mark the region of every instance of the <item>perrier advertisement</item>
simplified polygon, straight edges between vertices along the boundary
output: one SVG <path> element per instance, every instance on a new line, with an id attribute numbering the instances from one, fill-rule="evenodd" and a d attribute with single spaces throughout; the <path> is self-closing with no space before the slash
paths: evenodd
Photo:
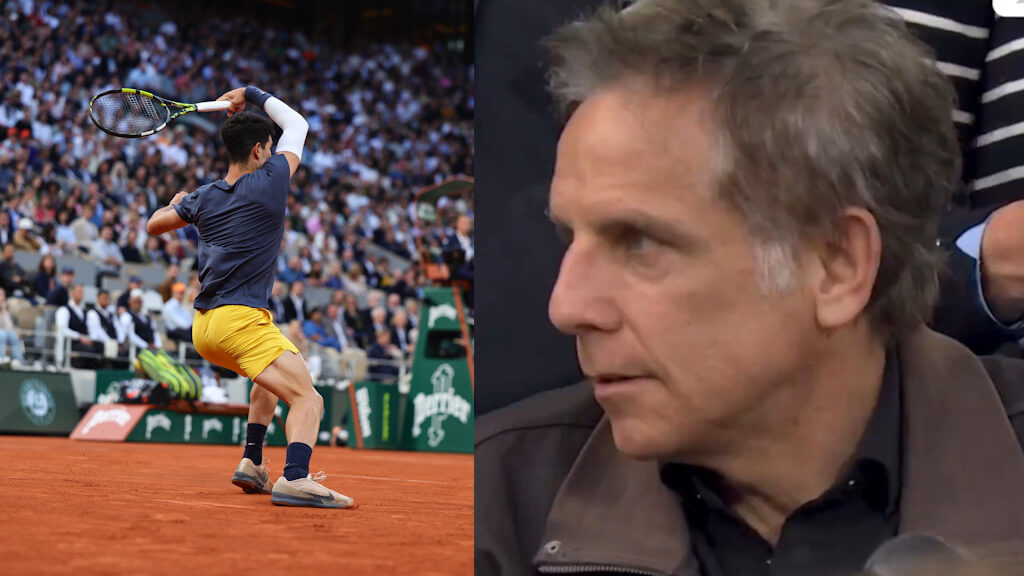
<path id="1" fill-rule="evenodd" d="M 402 447 L 411 450 L 427 451 L 473 453 L 473 390 L 465 347 L 462 342 L 463 337 L 462 326 L 451 288 L 434 288 L 426 290 L 419 328 L 420 332 L 412 369 L 412 379 L 408 396 Z"/>

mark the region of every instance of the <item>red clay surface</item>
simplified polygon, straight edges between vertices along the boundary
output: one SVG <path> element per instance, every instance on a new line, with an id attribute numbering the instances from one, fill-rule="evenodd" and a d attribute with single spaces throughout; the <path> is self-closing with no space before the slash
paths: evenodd
<path id="1" fill-rule="evenodd" d="M 310 469 L 327 471 L 325 485 L 354 498 L 359 507 L 352 510 L 326 510 L 274 506 L 269 496 L 246 495 L 229 482 L 242 450 L 233 446 L 82 442 L 61 438 L 0 436 L 0 574 L 73 574 L 79 576 L 106 574 L 186 575 L 309 574 L 390 574 L 444 575 L 472 574 L 473 514 L 473 455 L 370 451 L 316 447 Z M 285 448 L 267 448 L 272 480 L 279 478 L 284 464 Z"/>

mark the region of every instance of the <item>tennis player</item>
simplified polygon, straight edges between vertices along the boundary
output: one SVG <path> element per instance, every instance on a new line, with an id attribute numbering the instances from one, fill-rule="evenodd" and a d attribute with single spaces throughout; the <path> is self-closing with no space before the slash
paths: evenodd
<path id="1" fill-rule="evenodd" d="M 272 493 L 272 502 L 282 505 L 342 508 L 353 506 L 353 499 L 322 486 L 325 474 L 309 475 L 309 464 L 323 409 L 323 399 L 315 390 L 307 367 L 297 348 L 276 327 L 267 306 L 275 277 L 275 266 L 282 238 L 290 178 L 299 166 L 308 126 L 304 118 L 282 101 L 252 86 L 233 90 L 218 98 L 231 103 L 220 134 L 229 154 L 229 170 L 224 179 L 202 186 L 190 193 L 179 192 L 168 205 L 154 212 L 146 230 L 155 236 L 193 223 L 199 231 L 199 261 L 201 290 L 194 303 L 196 311 L 192 331 L 195 348 L 206 360 L 244 375 L 256 383 L 251 392 L 245 451 L 231 481 L 248 493 Z M 287 453 L 283 476 L 271 486 L 261 453 L 265 435 L 279 397 L 290 407 L 286 421 Z M 272 124 L 261 115 L 243 111 L 247 103 L 261 108 L 283 131 L 272 155 Z"/>

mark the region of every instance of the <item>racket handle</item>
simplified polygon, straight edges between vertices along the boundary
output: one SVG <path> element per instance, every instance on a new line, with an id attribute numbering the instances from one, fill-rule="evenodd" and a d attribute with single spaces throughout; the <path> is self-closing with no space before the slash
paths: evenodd
<path id="1" fill-rule="evenodd" d="M 196 110 L 199 112 L 206 112 L 227 110 L 230 106 L 230 102 L 226 101 L 209 101 L 205 102 L 196 103 Z"/>

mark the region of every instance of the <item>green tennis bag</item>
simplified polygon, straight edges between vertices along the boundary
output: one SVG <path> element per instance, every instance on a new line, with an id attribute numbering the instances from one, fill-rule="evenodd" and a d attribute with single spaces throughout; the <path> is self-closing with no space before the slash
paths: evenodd
<path id="1" fill-rule="evenodd" d="M 177 398 L 193 401 L 199 400 L 202 396 L 202 385 L 200 377 L 192 368 L 176 361 L 163 350 L 154 351 L 147 349 L 139 351 L 137 358 L 137 371 L 148 378 L 167 385 L 171 398 Z"/>

